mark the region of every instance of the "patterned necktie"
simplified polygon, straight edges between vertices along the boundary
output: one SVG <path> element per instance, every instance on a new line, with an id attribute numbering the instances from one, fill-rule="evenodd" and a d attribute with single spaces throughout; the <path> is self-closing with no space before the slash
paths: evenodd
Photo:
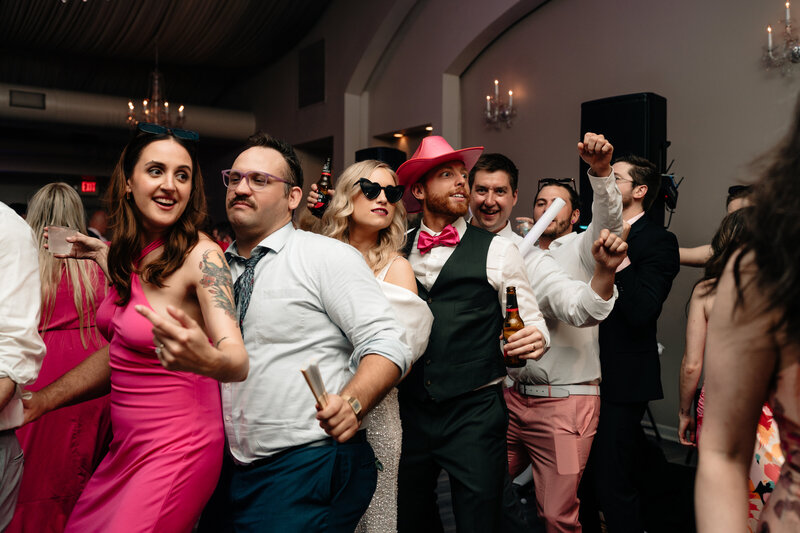
<path id="1" fill-rule="evenodd" d="M 460 238 L 458 232 L 453 226 L 448 224 L 439 235 L 434 236 L 424 231 L 420 231 L 417 246 L 421 255 L 423 255 L 431 251 L 432 248 L 439 246 L 453 247 L 458 245 Z"/>
<path id="2" fill-rule="evenodd" d="M 243 332 L 243 321 L 249 306 L 254 284 L 254 272 L 256 264 L 268 253 L 269 248 L 258 246 L 252 250 L 250 259 L 246 259 L 228 252 L 224 253 L 229 262 L 234 261 L 244 264 L 245 268 L 244 272 L 240 275 L 235 283 L 233 288 L 235 303 L 239 312 L 239 322 L 240 328 Z"/>

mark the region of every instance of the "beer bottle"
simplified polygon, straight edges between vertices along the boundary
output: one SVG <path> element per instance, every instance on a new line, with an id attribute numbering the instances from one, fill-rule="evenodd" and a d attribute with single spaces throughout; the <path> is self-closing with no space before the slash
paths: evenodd
<path id="1" fill-rule="evenodd" d="M 323 167 L 320 179 L 316 184 L 320 196 L 318 200 L 310 210 L 313 215 L 318 218 L 321 218 L 331 198 L 329 191 L 332 187 L 331 180 L 331 158 L 327 158 L 325 165 Z"/>
<path id="2" fill-rule="evenodd" d="M 512 286 L 508 286 L 506 290 L 506 314 L 503 326 L 503 336 L 504 344 L 508 342 L 509 337 L 524 327 L 524 323 L 519 314 L 516 293 L 516 287 Z M 507 367 L 517 368 L 526 366 L 526 361 L 519 358 L 519 356 L 507 356 L 504 351 L 504 362 Z"/>

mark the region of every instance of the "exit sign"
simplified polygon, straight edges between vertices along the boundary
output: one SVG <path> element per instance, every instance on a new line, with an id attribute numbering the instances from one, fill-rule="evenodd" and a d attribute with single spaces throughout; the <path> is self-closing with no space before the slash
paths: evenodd
<path id="1" fill-rule="evenodd" d="M 97 195 L 97 181 L 92 181 L 84 180 L 81 181 L 80 190 L 81 194 L 90 195 Z"/>

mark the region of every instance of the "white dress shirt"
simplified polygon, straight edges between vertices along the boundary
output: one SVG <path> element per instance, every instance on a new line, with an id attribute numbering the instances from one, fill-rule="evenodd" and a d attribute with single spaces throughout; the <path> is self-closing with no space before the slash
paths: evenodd
<path id="1" fill-rule="evenodd" d="M 22 409 L 20 393 L 20 387 L 35 382 L 46 350 L 38 330 L 41 310 L 41 287 L 38 260 L 38 247 L 30 226 L 9 207 L 0 201 L 0 277 L 2 281 L 0 285 L 0 377 L 8 377 L 19 386 L 14 397 L 0 414 L 0 431 L 21 424 Z"/>
<path id="2" fill-rule="evenodd" d="M 533 384 L 566 385 L 588 383 L 599 384 L 601 376 L 597 324 L 611 313 L 617 294 L 616 286 L 613 298 L 605 302 L 584 283 L 577 300 L 571 299 L 578 289 L 573 280 L 589 283 L 594 272 L 595 261 L 591 251 L 592 245 L 604 227 L 619 235 L 622 229 L 622 201 L 613 173 L 607 177 L 598 177 L 588 174 L 594 193 L 592 208 L 593 219 L 584 233 L 571 233 L 553 241 L 548 250 L 532 253 L 527 262 L 528 275 L 546 318 L 552 338 L 550 350 L 537 361 L 529 360 L 524 368 L 508 368 L 510 377 L 516 381 Z M 568 283 L 562 278 L 563 274 L 574 279 Z"/>
<path id="3" fill-rule="evenodd" d="M 506 286 L 515 286 L 520 315 L 526 326 L 536 326 L 544 337 L 547 346 L 550 342 L 550 336 L 545 321 L 529 283 L 522 257 L 518 249 L 511 241 L 498 236 L 491 240 L 486 261 L 487 281 L 497 292 L 501 309 L 505 309 Z M 417 232 L 408 259 L 411 264 L 417 279 L 430 291 L 443 267 L 454 251 L 455 247 L 439 246 L 435 247 L 425 254 L 420 254 L 417 246 L 419 235 Z M 468 225 L 463 217 L 457 219 L 452 225 L 462 239 Z M 432 235 L 437 235 L 422 222 L 419 231 L 425 231 Z"/>
<path id="4" fill-rule="evenodd" d="M 244 341 L 250 360 L 249 374 L 244 382 L 221 384 L 221 391 L 225 429 L 230 451 L 237 461 L 245 464 L 288 448 L 327 437 L 316 419 L 315 401 L 300 371 L 311 359 L 317 362 L 328 392 L 339 393 L 356 372 L 360 359 L 367 354 L 378 354 L 394 362 L 404 375 L 411 364 L 412 354 L 402 340 L 404 331 L 363 257 L 356 249 L 337 240 L 295 229 L 290 222 L 258 244 L 270 250 L 255 267 L 253 294 L 243 324 Z M 244 272 L 244 265 L 232 260 L 231 269 L 234 281 Z M 228 250 L 236 255 L 238 251 L 235 243 Z"/>

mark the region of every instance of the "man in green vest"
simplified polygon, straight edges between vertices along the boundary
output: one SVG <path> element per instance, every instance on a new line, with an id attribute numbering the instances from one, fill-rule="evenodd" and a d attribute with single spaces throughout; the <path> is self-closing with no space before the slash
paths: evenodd
<path id="1" fill-rule="evenodd" d="M 407 188 L 403 199 L 409 213 L 422 212 L 421 228 L 408 236 L 408 258 L 414 270 L 420 296 L 427 301 L 435 319 L 427 349 L 400 386 L 400 407 L 403 431 L 398 500 L 398 527 L 400 532 L 442 531 L 435 489 L 442 468 L 449 474 L 457 531 L 488 533 L 501 531 L 503 482 L 507 471 L 506 434 L 508 419 L 501 383 L 506 374 L 502 354 L 536 360 L 544 354 L 549 343 L 549 334 L 526 275 L 524 262 L 514 243 L 465 222 L 469 201 L 468 172 L 480 156 L 483 147 L 455 150 L 440 136 L 425 137 L 415 154 L 398 169 L 399 182 Z M 500 343 L 507 286 L 516 286 L 519 311 L 526 327 L 513 335 L 501 350 Z"/>

